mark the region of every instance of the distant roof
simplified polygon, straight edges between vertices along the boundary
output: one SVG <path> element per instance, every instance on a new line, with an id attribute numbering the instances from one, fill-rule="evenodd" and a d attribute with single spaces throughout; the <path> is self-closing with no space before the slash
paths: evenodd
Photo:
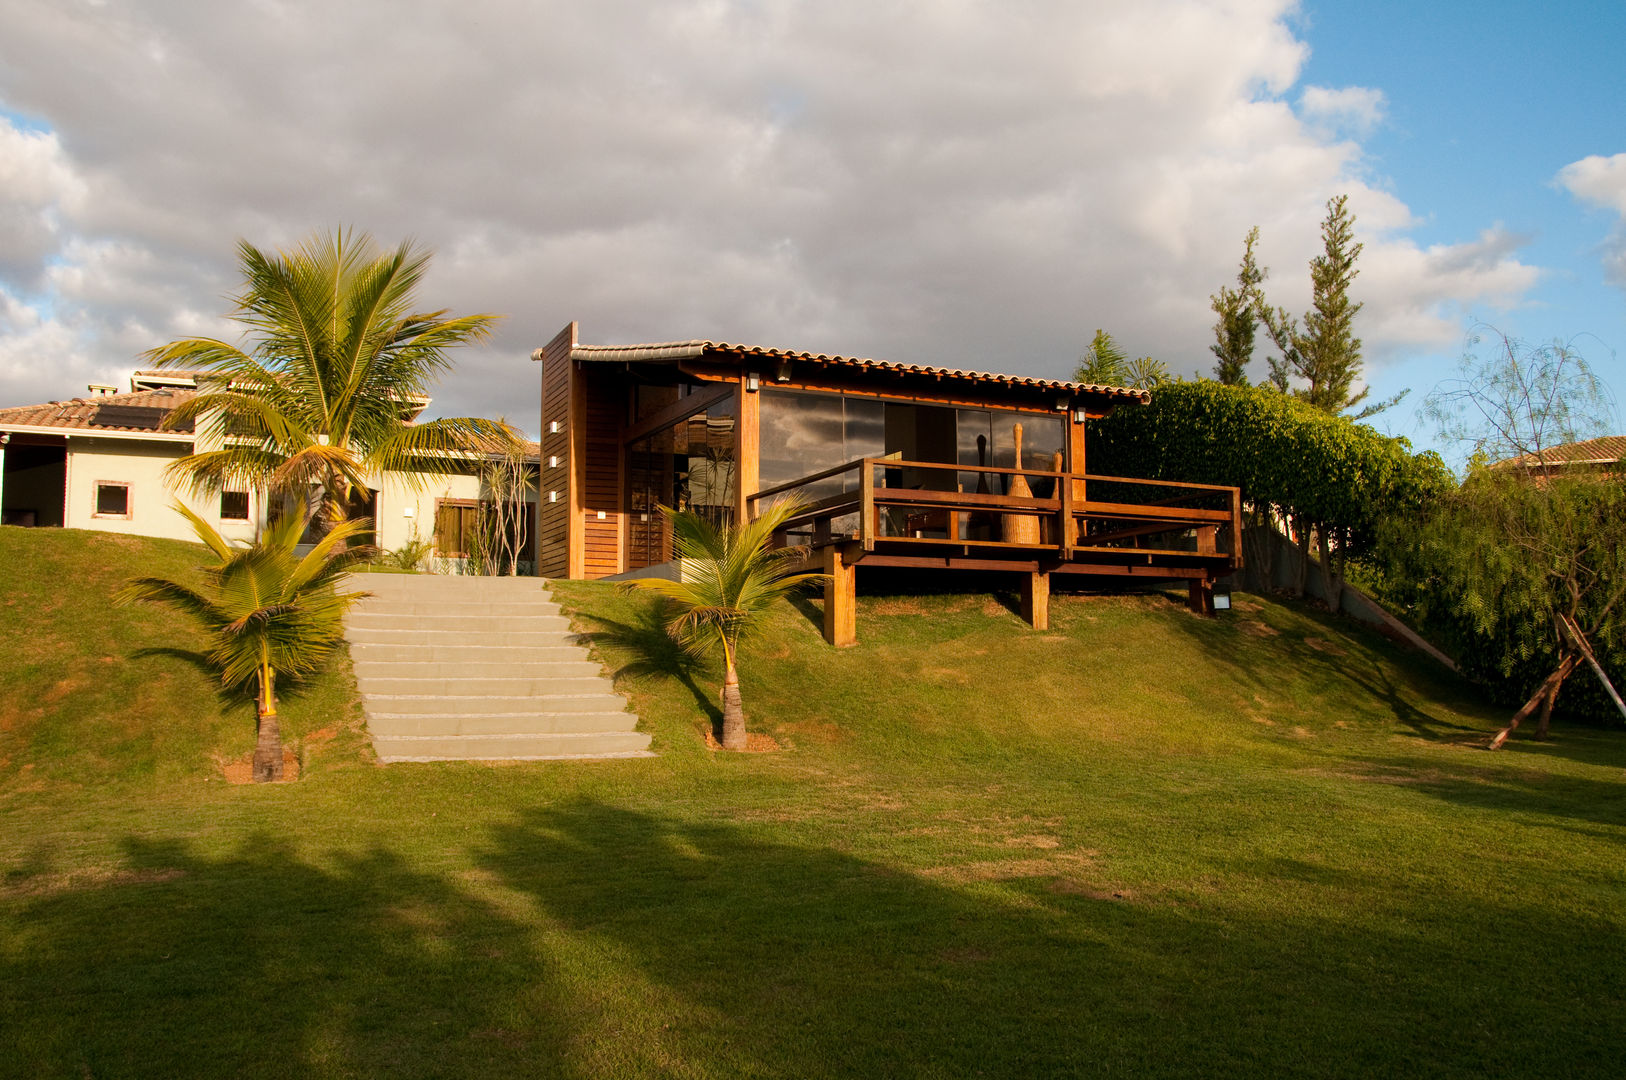
<path id="1" fill-rule="evenodd" d="M 1547 448 L 1542 451 L 1541 458 L 1548 465 L 1603 465 L 1614 464 L 1626 457 L 1626 436 L 1616 435 L 1603 437 Z M 1510 460 L 1507 464 L 1534 467 L 1541 463 L 1535 454 L 1526 454 Z"/>
<path id="2" fill-rule="evenodd" d="M 906 375 L 921 375 L 1041 390 L 1053 390 L 1074 393 L 1095 393 L 1147 402 L 1150 396 L 1148 391 L 1132 388 L 1058 380 L 1051 380 L 962 369 L 893 363 L 879 360 L 703 340 L 617 346 L 576 344 L 572 349 L 571 358 L 575 360 L 605 362 L 667 361 L 698 358 L 707 352 L 733 353 L 743 356 L 805 361 L 830 366 L 855 367 Z M 533 359 L 541 359 L 542 349 L 533 352 Z"/>
<path id="3" fill-rule="evenodd" d="M 171 430 L 162 428 L 162 420 L 167 413 L 195 395 L 194 390 L 165 388 L 76 398 L 39 404 L 0 409 L 0 429 L 76 429 L 91 433 L 115 434 L 121 432 L 137 432 L 170 436 L 179 441 L 191 441 L 193 428 L 190 424 Z"/>

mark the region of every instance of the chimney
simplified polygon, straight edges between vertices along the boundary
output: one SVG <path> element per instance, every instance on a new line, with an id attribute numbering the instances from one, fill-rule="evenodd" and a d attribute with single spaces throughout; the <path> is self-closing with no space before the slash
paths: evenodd
<path id="1" fill-rule="evenodd" d="M 87 389 L 92 397 L 108 396 L 117 393 L 116 386 L 106 384 L 92 383 L 87 385 Z"/>

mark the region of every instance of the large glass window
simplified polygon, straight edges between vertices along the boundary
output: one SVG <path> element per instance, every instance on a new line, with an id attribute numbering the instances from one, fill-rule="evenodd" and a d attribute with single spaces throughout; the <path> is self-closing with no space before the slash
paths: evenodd
<path id="1" fill-rule="evenodd" d="M 765 390 L 760 394 L 759 487 L 769 488 L 864 457 L 882 457 L 888 452 L 885 404 L 879 400 L 838 395 Z M 814 500 L 857 488 L 859 481 L 856 471 L 809 485 L 799 492 L 804 500 Z"/>
<path id="2" fill-rule="evenodd" d="M 733 524 L 737 495 L 735 459 L 736 420 L 734 398 L 727 398 L 627 447 L 628 569 L 636 569 L 669 561 L 672 556 L 670 531 L 659 508 L 663 506 L 696 513 L 717 526 Z"/>

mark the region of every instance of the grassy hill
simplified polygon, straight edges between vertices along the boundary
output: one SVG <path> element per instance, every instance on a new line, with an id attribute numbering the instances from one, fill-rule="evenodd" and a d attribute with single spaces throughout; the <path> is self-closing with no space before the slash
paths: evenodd
<path id="1" fill-rule="evenodd" d="M 654 760 L 516 765 L 372 766 L 356 727 L 348 672 L 336 668 L 288 706 L 284 727 L 306 744 L 307 777 L 295 785 L 227 787 L 214 764 L 250 748 L 251 712 L 222 709 L 209 676 L 161 647 L 194 647 L 164 612 L 107 608 L 107 592 L 141 566 L 182 573 L 195 548 L 87 534 L 0 529 L 0 718 L 0 1026 L 10 1044 L 0 1075 L 539 1076 L 1616 1075 L 1626 1044 L 1615 1020 L 1626 1000 L 1626 735 L 1570 728 L 1494 755 L 1477 748 L 1502 719 L 1447 676 L 1346 623 L 1251 596 L 1230 617 L 1201 621 L 1164 597 L 1054 598 L 1052 632 L 1034 634 L 997 599 L 980 596 L 861 597 L 859 647 L 826 649 L 805 605 L 783 607 L 741 660 L 747 715 L 782 751 L 729 756 L 704 749 L 718 672 L 686 664 L 660 637 L 643 599 L 594 583 L 557 583 L 656 738 Z"/>

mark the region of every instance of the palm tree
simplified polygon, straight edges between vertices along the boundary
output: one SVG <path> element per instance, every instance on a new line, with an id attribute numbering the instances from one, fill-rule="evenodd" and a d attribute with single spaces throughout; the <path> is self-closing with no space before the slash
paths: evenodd
<path id="1" fill-rule="evenodd" d="M 688 651 L 701 655 L 715 645 L 722 647 L 725 673 L 721 696 L 723 711 L 722 745 L 728 750 L 745 750 L 747 741 L 737 669 L 738 643 L 771 604 L 828 575 L 795 572 L 795 565 L 806 553 L 800 548 L 769 548 L 773 536 L 800 508 L 793 503 L 774 504 L 744 527 L 715 526 L 696 514 L 661 507 L 673 525 L 675 550 L 683 568 L 682 580 L 636 579 L 627 584 L 657 593 L 669 603 L 668 633 Z"/>
<path id="2" fill-rule="evenodd" d="M 487 314 L 447 317 L 446 311 L 416 312 L 413 295 L 431 256 L 406 240 L 392 253 L 380 253 L 370 236 L 341 230 L 271 256 L 240 240 L 239 253 L 244 282 L 232 318 L 246 327 L 247 348 L 211 338 L 184 338 L 143 354 L 155 366 L 199 368 L 199 394 L 170 413 L 169 426 L 198 422 L 204 448 L 173 463 L 169 470 L 198 493 L 233 486 L 263 487 L 302 501 L 319 492 L 319 521 L 325 526 L 344 519 L 352 493 L 366 490 L 368 478 L 392 470 L 413 484 L 416 473 L 449 471 L 466 454 L 497 452 L 518 442 L 518 434 L 503 422 L 474 418 L 444 418 L 421 423 L 408 422 L 435 378 L 449 368 L 448 349 L 486 338 L 497 316 Z"/>
<path id="3" fill-rule="evenodd" d="M 206 654 L 228 687 L 253 688 L 257 701 L 257 738 L 252 775 L 257 782 L 276 780 L 282 775 L 282 746 L 276 708 L 275 681 L 278 673 L 298 678 L 315 672 L 342 638 L 342 614 L 367 593 L 337 591 L 337 583 L 350 567 L 370 556 L 369 548 L 343 548 L 349 539 L 371 527 L 365 518 L 338 523 L 303 558 L 296 552 L 305 523 L 300 515 L 287 515 L 272 524 L 257 542 L 234 547 L 196 513 L 177 501 L 175 508 L 189 519 L 198 538 L 218 557 L 219 564 L 205 568 L 201 589 L 163 578 L 139 578 L 131 581 L 115 596 L 116 603 L 152 602 L 178 609 L 200 622 L 211 640 Z"/>

